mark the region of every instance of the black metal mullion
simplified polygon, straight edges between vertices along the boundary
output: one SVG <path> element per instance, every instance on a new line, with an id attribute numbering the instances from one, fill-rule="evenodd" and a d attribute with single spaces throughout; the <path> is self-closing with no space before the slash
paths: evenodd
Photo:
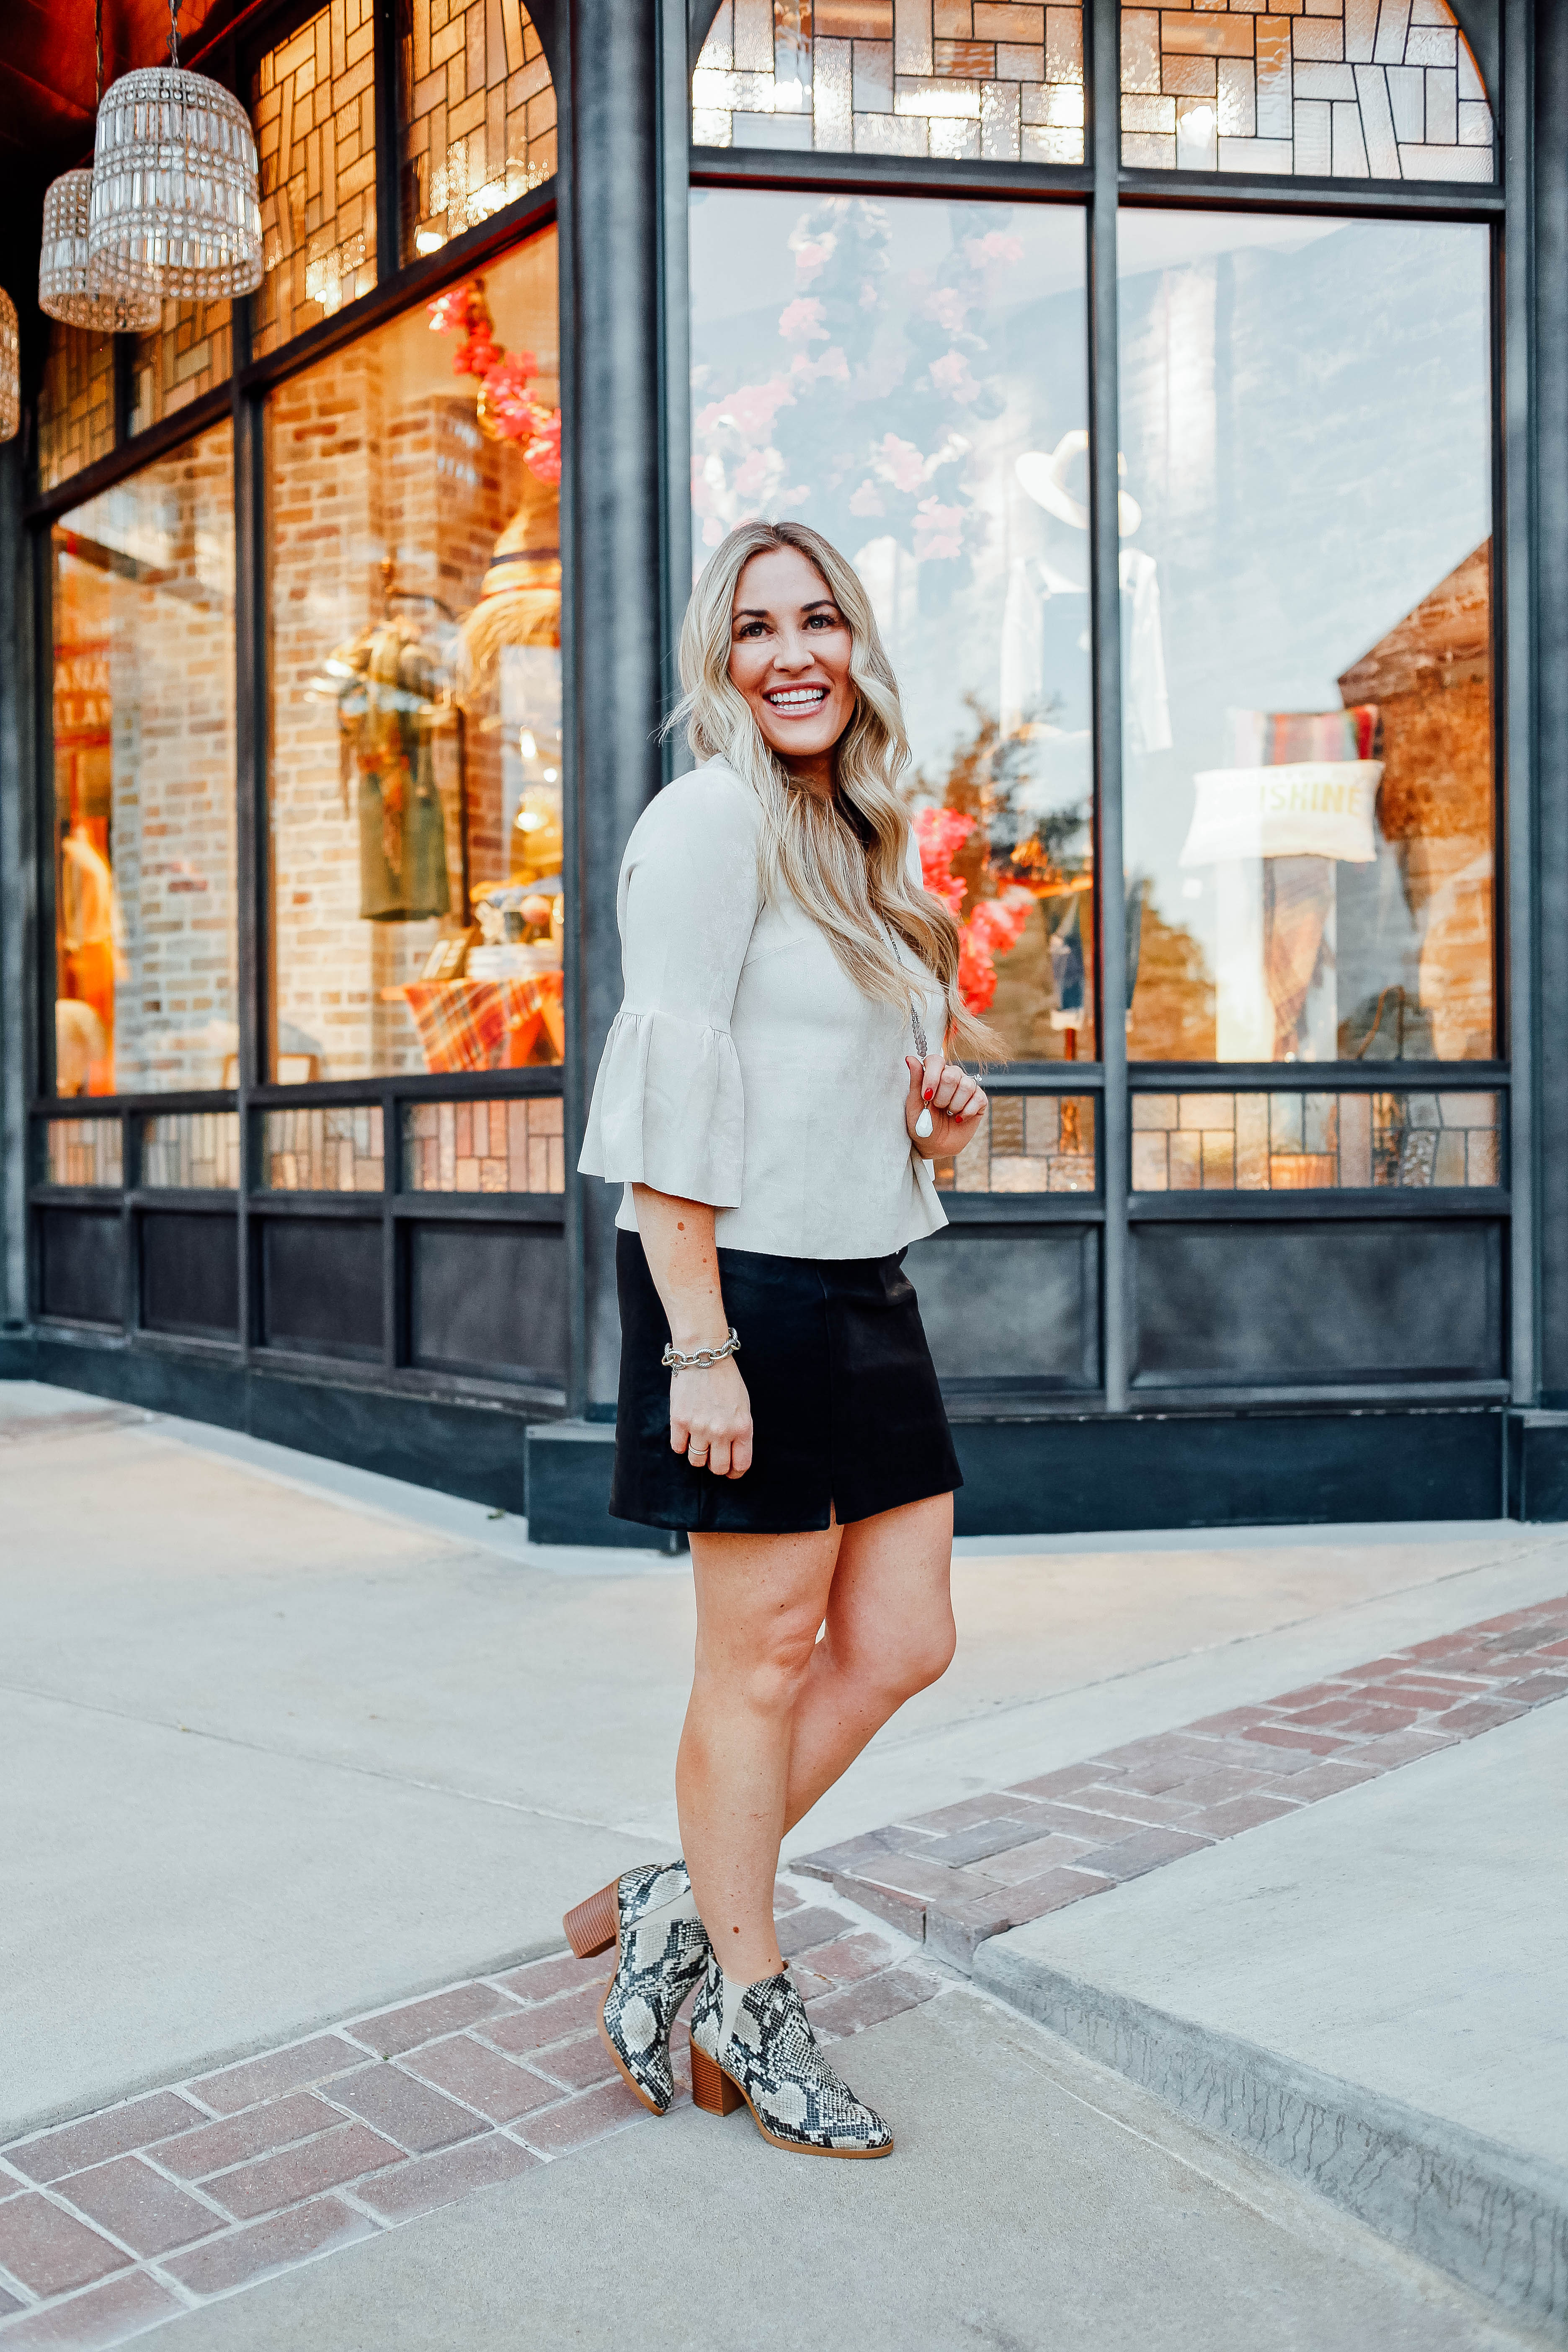
<path id="1" fill-rule="evenodd" d="M 1090 510 L 1095 767 L 1095 857 L 1100 1056 L 1103 1076 L 1099 1141 L 1105 1215 L 1102 1247 L 1102 1382 L 1108 1411 L 1124 1411 L 1128 1401 L 1129 1321 L 1127 1207 L 1130 1143 L 1126 1039 L 1126 916 L 1121 811 L 1121 665 L 1118 458 L 1119 447 L 1117 215 L 1120 162 L 1119 0 L 1090 0 L 1089 93 L 1094 187 L 1088 230 L 1090 418 Z"/>
<path id="2" fill-rule="evenodd" d="M 411 1306 L 405 1293 L 404 1251 L 395 1210 L 401 1177 L 401 1100 L 389 1090 L 384 1090 L 379 1100 L 383 1124 L 383 1186 L 380 1202 L 383 1306 L 383 1362 L 387 1372 L 395 1372 L 407 1358 L 410 1335 L 407 1327 Z"/>
<path id="3" fill-rule="evenodd" d="M 254 1139 L 251 1108 L 253 1090 L 267 1070 L 267 724 L 264 421 L 258 401 L 242 390 L 237 374 L 234 385 L 236 538 L 236 841 L 237 1085 L 235 1102 L 239 1129 L 240 1167 L 235 1246 L 238 1254 L 239 1346 L 247 1360 L 254 1342 L 257 1303 L 252 1294 L 248 1205 Z"/>
<path id="4" fill-rule="evenodd" d="M 1121 202 L 1169 207 L 1343 215 L 1365 218 L 1486 219 L 1503 212 L 1503 191 L 1480 184 L 1363 182 L 1318 178 L 1124 170 L 1120 174 Z"/>
<path id="5" fill-rule="evenodd" d="M 1503 281 L 1501 427 L 1504 457 L 1504 548 L 1507 628 L 1502 700 L 1507 859 L 1508 931 L 1509 997 L 1506 1038 L 1511 1066 L 1509 1174 L 1515 1209 L 1510 1276 L 1510 1376 L 1515 1404 L 1533 1405 L 1541 1385 L 1541 1255 L 1537 1024 L 1540 1018 L 1538 929 L 1535 596 L 1537 484 L 1532 412 L 1535 280 L 1533 10 L 1529 0 L 1506 0 L 1503 108 L 1507 238 Z"/>
<path id="6" fill-rule="evenodd" d="M 401 166 L 401 67 L 398 23 L 399 0 L 374 0 L 375 34 L 374 116 L 376 150 L 376 183 L 377 285 L 384 286 L 395 278 L 402 266 Z"/>

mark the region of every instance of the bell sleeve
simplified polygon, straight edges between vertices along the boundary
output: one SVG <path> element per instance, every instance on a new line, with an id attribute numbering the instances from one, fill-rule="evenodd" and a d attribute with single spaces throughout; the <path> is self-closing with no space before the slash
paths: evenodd
<path id="1" fill-rule="evenodd" d="M 618 891 L 626 996 L 606 1042 L 594 1089 L 579 1170 L 611 1182 L 641 1183 L 668 1194 L 725 1209 L 741 1204 L 745 1131 L 742 1079 L 729 1023 L 759 908 L 757 843 L 760 813 L 748 789 L 725 772 L 700 771 L 668 785 L 645 812 L 627 845 Z"/>

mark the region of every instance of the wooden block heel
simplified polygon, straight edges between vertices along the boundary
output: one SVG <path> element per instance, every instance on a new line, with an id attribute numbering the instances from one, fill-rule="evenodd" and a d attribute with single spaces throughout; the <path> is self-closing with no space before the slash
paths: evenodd
<path id="1" fill-rule="evenodd" d="M 573 1953 L 581 1960 L 599 1955 L 616 1945 L 617 1937 L 617 1880 L 611 1883 L 566 1913 L 562 1923 Z"/>
<path id="2" fill-rule="evenodd" d="M 743 2104 L 743 2095 L 724 2072 L 693 2040 L 690 2045 L 692 2095 L 694 2105 L 701 2110 L 721 2116 L 728 2116 Z"/>

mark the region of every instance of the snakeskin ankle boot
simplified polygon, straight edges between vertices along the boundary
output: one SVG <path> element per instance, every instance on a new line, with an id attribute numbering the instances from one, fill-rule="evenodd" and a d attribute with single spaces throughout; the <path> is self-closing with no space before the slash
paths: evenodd
<path id="1" fill-rule="evenodd" d="M 616 1946 L 617 1958 L 600 2015 L 600 2032 L 621 2074 L 642 2103 L 657 2115 L 666 2113 L 675 2094 L 668 2043 L 677 2011 L 700 1977 L 710 1954 L 684 1863 L 679 1858 L 670 1864 L 642 1866 L 628 1872 L 564 1916 L 563 1926 L 574 1954 L 585 1959 Z"/>
<path id="2" fill-rule="evenodd" d="M 747 1986 L 730 1979 L 710 1954 L 690 2024 L 693 2101 L 700 2109 L 723 2116 L 745 2100 L 763 2136 L 784 2150 L 868 2159 L 891 2153 L 894 2137 L 884 2120 L 848 2089 L 817 2048 L 799 1992 L 784 1972 Z"/>

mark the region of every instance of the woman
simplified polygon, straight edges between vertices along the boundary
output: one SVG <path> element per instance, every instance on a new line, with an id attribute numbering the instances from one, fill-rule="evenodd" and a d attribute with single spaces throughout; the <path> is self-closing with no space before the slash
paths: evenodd
<path id="1" fill-rule="evenodd" d="M 953 1037 L 984 1051 L 990 1039 L 958 1000 L 958 929 L 948 908 L 921 887 L 919 855 L 896 784 L 909 754 L 896 684 L 857 573 L 820 535 L 799 524 L 753 522 L 732 531 L 704 568 L 682 626 L 680 709 L 700 768 L 666 787 L 635 826 L 619 877 L 626 996 L 600 1066 L 579 1168 L 625 1186 L 616 1249 L 623 1349 L 612 1513 L 641 1524 L 689 1529 L 699 1612 L 694 1682 L 676 1769 L 684 1859 L 631 1871 L 567 1916 L 572 1948 L 583 1957 L 617 1946 L 602 2030 L 621 2073 L 647 2106 L 662 2114 L 673 2095 L 668 2038 L 676 2011 L 700 1977 L 690 2028 L 696 2104 L 726 2114 L 745 2096 L 764 2136 L 782 2147 L 850 2158 L 889 2153 L 893 2136 L 823 2060 L 778 1948 L 772 1902 L 781 1842 L 904 1700 L 942 1675 L 955 1646 L 949 1588 L 953 1491 L 962 1482 L 902 1252 L 944 1223 L 930 1163 L 963 1149 L 985 1105 L 981 1087 L 940 1049 Z"/>

